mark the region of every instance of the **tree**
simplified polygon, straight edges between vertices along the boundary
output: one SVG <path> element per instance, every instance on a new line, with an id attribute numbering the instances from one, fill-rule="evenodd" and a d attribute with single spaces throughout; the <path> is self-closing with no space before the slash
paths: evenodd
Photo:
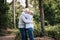
<path id="1" fill-rule="evenodd" d="M 7 14 L 9 9 L 8 5 L 7 5 L 5 0 L 0 0 L 0 30 L 2 28 L 6 29 L 4 28 L 8 27 L 8 18 Z"/>
<path id="2" fill-rule="evenodd" d="M 51 25 L 53 25 L 51 26 L 58 24 L 56 23 L 60 23 L 60 0 L 47 0 L 43 2 L 44 4 L 44 10 L 45 20 Z"/>
<path id="3" fill-rule="evenodd" d="M 13 0 L 13 18 L 14 28 L 16 28 L 16 20 L 15 13 L 16 15 L 15 5 L 15 1 L 17 0 Z"/>
<path id="4" fill-rule="evenodd" d="M 46 35 L 45 34 L 44 25 L 44 14 L 43 5 L 43 1 L 41 0 L 39 0 L 39 7 L 41 19 L 41 24 L 42 36 Z"/>
<path id="5" fill-rule="evenodd" d="M 9 8 L 8 5 L 7 5 L 5 0 L 0 0 L 0 36 L 5 35 L 5 32 L 4 32 L 8 27 L 8 12 Z M 4 31 L 3 32 L 3 30 L 4 30 Z"/>
<path id="6" fill-rule="evenodd" d="M 28 8 L 28 0 L 25 0 L 26 6 L 25 8 Z"/>

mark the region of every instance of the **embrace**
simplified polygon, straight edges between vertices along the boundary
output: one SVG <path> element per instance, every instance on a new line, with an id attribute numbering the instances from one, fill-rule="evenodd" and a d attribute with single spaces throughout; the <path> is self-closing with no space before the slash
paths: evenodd
<path id="1" fill-rule="evenodd" d="M 22 40 L 27 40 L 26 35 L 27 37 L 26 33 L 29 33 L 28 34 L 29 39 L 32 40 L 34 40 L 34 36 L 33 31 L 34 31 L 33 18 L 33 13 L 34 12 L 30 11 L 27 7 L 22 13 L 19 19 L 19 26 L 18 26 L 20 30 L 22 38 Z M 28 32 L 26 32 L 26 31 L 27 31 Z"/>

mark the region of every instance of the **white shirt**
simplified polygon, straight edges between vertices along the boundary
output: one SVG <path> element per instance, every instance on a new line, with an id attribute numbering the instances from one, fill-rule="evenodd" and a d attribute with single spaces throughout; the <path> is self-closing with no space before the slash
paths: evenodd
<path id="1" fill-rule="evenodd" d="M 24 28 L 24 22 L 25 22 L 26 25 L 26 28 L 33 28 L 33 21 L 32 21 L 33 16 L 32 15 L 26 14 L 24 12 L 22 12 L 22 15 L 20 16 L 20 19 L 19 19 L 19 28 Z M 25 21 L 23 22 L 23 21 Z"/>

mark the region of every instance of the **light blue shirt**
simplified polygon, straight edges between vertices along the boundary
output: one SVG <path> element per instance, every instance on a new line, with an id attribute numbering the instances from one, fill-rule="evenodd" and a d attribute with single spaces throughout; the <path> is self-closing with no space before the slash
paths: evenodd
<path id="1" fill-rule="evenodd" d="M 28 14 L 24 13 L 22 15 L 27 19 L 25 20 L 32 21 L 32 23 L 26 23 L 26 28 L 34 28 L 33 23 L 33 15 Z"/>
<path id="2" fill-rule="evenodd" d="M 34 28 L 34 26 L 33 26 L 33 20 L 32 20 L 33 19 L 33 16 L 29 14 L 25 14 L 23 11 L 21 16 L 20 16 L 19 23 L 18 24 L 20 24 L 18 25 L 19 28 L 24 28 L 24 22 L 25 22 L 26 25 L 26 28 Z M 23 21 L 25 21 L 23 22 Z"/>

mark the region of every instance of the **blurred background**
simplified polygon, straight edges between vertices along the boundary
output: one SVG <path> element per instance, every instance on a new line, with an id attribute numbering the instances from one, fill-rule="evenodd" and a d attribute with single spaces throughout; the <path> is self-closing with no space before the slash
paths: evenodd
<path id="1" fill-rule="evenodd" d="M 19 18 L 24 9 L 27 8 L 28 6 L 28 8 L 34 12 L 34 36 L 37 37 L 47 36 L 53 38 L 57 40 L 60 40 L 60 0 L 0 0 L 0 36 L 4 36 L 12 34 L 15 34 L 16 35 L 20 32 L 18 28 L 18 24 Z M 27 2 L 26 3 L 26 1 L 27 1 Z M 26 7 L 26 6 L 27 6 L 27 7 Z"/>

